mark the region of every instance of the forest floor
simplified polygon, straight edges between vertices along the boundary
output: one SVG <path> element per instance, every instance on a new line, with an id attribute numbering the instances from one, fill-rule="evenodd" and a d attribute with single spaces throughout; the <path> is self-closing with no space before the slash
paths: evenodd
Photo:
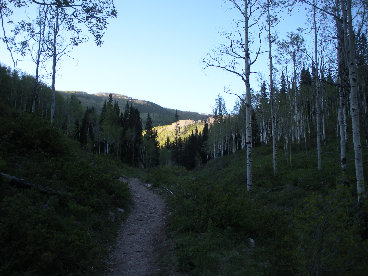
<path id="1" fill-rule="evenodd" d="M 137 276 L 144 275 L 162 275 L 162 257 L 168 249 L 169 243 L 165 233 L 165 225 L 167 209 L 164 199 L 158 193 L 151 189 L 149 184 L 142 183 L 139 179 L 133 178 L 127 179 L 121 176 L 120 181 L 127 182 L 130 188 L 133 202 L 130 212 L 125 221 L 123 222 L 117 238 L 115 248 L 110 258 L 110 265 L 108 275 L 133 275 Z"/>

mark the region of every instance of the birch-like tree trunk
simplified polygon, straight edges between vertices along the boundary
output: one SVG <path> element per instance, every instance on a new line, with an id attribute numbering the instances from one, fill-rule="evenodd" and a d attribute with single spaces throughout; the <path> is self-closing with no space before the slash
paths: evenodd
<path id="1" fill-rule="evenodd" d="M 56 15 L 53 33 L 54 37 L 53 38 L 53 49 L 52 51 L 53 55 L 52 74 L 52 83 L 51 87 L 52 91 L 51 100 L 51 107 L 50 111 L 51 119 L 50 117 L 51 124 L 53 124 L 55 116 L 55 86 L 56 76 L 57 56 L 57 39 L 59 31 L 59 9 L 60 8 L 56 7 Z"/>
<path id="2" fill-rule="evenodd" d="M 299 128 L 299 114 L 297 102 L 297 83 L 296 64 L 296 55 L 295 50 L 292 55 L 293 65 L 293 70 L 294 74 L 292 86 L 293 88 L 293 99 L 294 111 L 294 115 L 295 127 L 292 129 L 294 129 L 293 136 L 299 145 L 299 132 L 298 134 Z"/>
<path id="3" fill-rule="evenodd" d="M 268 23 L 268 31 L 269 53 L 269 60 L 270 88 L 270 103 L 271 107 L 272 133 L 273 155 L 273 170 L 275 177 L 277 174 L 277 140 L 276 121 L 275 106 L 273 82 L 273 70 L 272 49 L 271 27 L 270 4 L 271 6 L 270 0 L 267 0 Z"/>
<path id="4" fill-rule="evenodd" d="M 313 14 L 314 30 L 315 61 L 315 80 L 316 102 L 316 121 L 317 148 L 318 170 L 322 170 L 321 149 L 321 142 L 320 123 L 320 95 L 319 97 L 320 91 L 319 71 L 318 62 L 318 50 L 317 46 L 318 44 L 316 16 L 316 8 L 315 3 L 316 1 L 314 0 Z"/>
<path id="5" fill-rule="evenodd" d="M 368 145 L 368 122 L 367 117 L 368 119 L 367 106 L 367 100 L 365 92 L 366 86 L 364 81 L 359 88 L 359 100 L 360 114 L 365 135 L 365 142 L 367 147 Z"/>
<path id="6" fill-rule="evenodd" d="M 325 86 L 320 86 L 321 98 L 322 98 L 321 102 L 322 104 L 321 113 L 322 119 L 321 117 L 322 123 L 322 139 L 323 145 L 325 145 L 327 144 L 326 129 L 326 95 Z"/>
<path id="7" fill-rule="evenodd" d="M 353 139 L 355 158 L 355 166 L 357 185 L 357 189 L 358 201 L 360 204 L 363 203 L 366 197 L 366 192 L 364 182 L 363 160 L 362 153 L 362 149 L 360 137 L 360 121 L 359 114 L 358 91 L 358 85 L 357 64 L 356 57 L 355 38 L 355 34 L 353 28 L 352 21 L 351 4 L 351 0 L 342 1 L 347 4 L 342 6 L 343 8 L 343 15 L 344 21 L 348 23 L 348 37 L 344 37 L 348 42 L 348 62 L 349 76 L 351 97 L 350 104 L 350 108 L 352 123 L 352 129 Z"/>
<path id="8" fill-rule="evenodd" d="M 248 22 L 249 24 L 248 5 L 248 0 L 244 0 L 244 37 L 245 65 L 244 63 L 245 69 L 245 75 L 246 97 L 246 137 L 247 159 L 247 191 L 251 191 L 253 186 L 252 179 L 252 134 L 251 113 L 251 108 L 252 108 L 251 104 L 250 81 L 250 63 L 249 40 L 249 29 Z"/>
<path id="9" fill-rule="evenodd" d="M 241 15 L 241 24 L 244 24 L 242 30 L 238 30 L 238 34 L 240 37 L 233 40 L 231 35 L 227 37 L 230 41 L 229 46 L 223 45 L 217 54 L 219 56 L 208 55 L 208 58 L 203 60 L 207 67 L 213 67 L 221 69 L 236 75 L 241 78 L 245 86 L 246 92 L 245 101 L 244 101 L 246 109 L 245 122 L 245 144 L 247 151 L 247 159 L 246 163 L 247 173 L 247 189 L 248 191 L 252 190 L 252 133 L 251 114 L 252 110 L 250 84 L 250 66 L 254 63 L 256 59 L 252 62 L 250 61 L 249 42 L 249 19 L 252 14 L 249 2 L 254 5 L 256 1 L 242 0 L 228 0 Z M 237 24 L 237 28 L 241 25 Z"/>
<path id="10" fill-rule="evenodd" d="M 335 19 L 337 28 L 338 46 L 337 44 L 338 74 L 339 93 L 338 114 L 338 118 L 340 134 L 340 164 L 342 172 L 346 172 L 346 122 L 344 114 L 344 110 L 346 110 L 345 92 L 344 89 L 345 86 L 344 77 L 345 60 L 344 55 L 344 35 L 342 23 L 339 19 L 339 12 L 338 10 Z M 341 0 L 336 0 L 336 7 L 340 6 L 338 2 Z"/>
<path id="11" fill-rule="evenodd" d="M 40 7 L 39 10 L 39 24 L 38 22 L 39 31 L 37 44 L 37 50 L 35 63 L 36 67 L 36 71 L 34 88 L 32 100 L 31 112 L 34 113 L 36 110 L 36 103 L 39 96 L 39 69 L 41 61 L 41 58 L 44 50 L 43 47 L 45 37 L 45 33 L 47 16 L 48 7 L 42 8 L 44 7 Z"/>

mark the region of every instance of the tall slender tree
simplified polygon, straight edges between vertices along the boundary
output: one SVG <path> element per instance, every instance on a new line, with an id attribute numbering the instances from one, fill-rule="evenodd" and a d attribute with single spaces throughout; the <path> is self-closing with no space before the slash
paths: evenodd
<path id="1" fill-rule="evenodd" d="M 360 121 L 359 114 L 358 91 L 358 86 L 357 63 L 356 54 L 355 33 L 353 28 L 352 5 L 352 0 L 341 0 L 342 4 L 343 16 L 344 24 L 347 25 L 347 31 L 344 38 L 346 40 L 348 48 L 346 49 L 348 61 L 349 77 L 351 98 L 350 102 L 350 106 L 352 125 L 353 140 L 355 157 L 355 165 L 357 185 L 358 202 L 361 204 L 364 202 L 367 196 L 364 181 L 363 158 L 361 142 L 360 137 Z"/>
<path id="2" fill-rule="evenodd" d="M 316 11 L 315 0 L 314 0 L 313 13 L 314 36 L 314 45 L 315 49 L 314 54 L 315 54 L 314 58 L 315 74 L 314 79 L 315 83 L 316 105 L 316 124 L 317 148 L 318 170 L 322 170 L 321 149 L 321 143 L 320 122 L 321 122 L 320 117 L 320 82 L 319 78 L 318 53 L 318 34 L 316 16 Z"/>
<path id="3" fill-rule="evenodd" d="M 267 19 L 268 33 L 269 55 L 269 68 L 270 90 L 270 102 L 271 110 L 272 130 L 272 134 L 273 156 L 273 169 L 274 175 L 277 175 L 277 128 L 276 123 L 275 98 L 274 94 L 273 73 L 273 68 L 272 47 L 273 39 L 271 35 L 272 20 L 270 11 L 271 7 L 271 0 L 267 0 Z"/>
<path id="4" fill-rule="evenodd" d="M 245 143 L 247 154 L 246 168 L 247 170 L 247 190 L 251 191 L 253 186 L 252 175 L 252 121 L 251 117 L 252 111 L 250 82 L 251 66 L 257 59 L 259 51 L 256 54 L 254 60 L 251 60 L 250 53 L 250 45 L 249 32 L 250 26 L 255 26 L 255 24 L 249 24 L 250 18 L 255 16 L 255 11 L 258 11 L 254 7 L 257 1 L 241 0 L 228 0 L 239 14 L 241 19 L 237 24 L 238 31 L 231 34 L 225 34 L 230 45 L 223 45 L 203 60 L 206 67 L 212 67 L 227 71 L 241 78 L 245 89 L 245 100 L 244 102 L 246 109 L 246 120 Z M 237 95 L 242 101 L 244 99 Z M 258 18 L 254 20 L 257 21 Z"/>

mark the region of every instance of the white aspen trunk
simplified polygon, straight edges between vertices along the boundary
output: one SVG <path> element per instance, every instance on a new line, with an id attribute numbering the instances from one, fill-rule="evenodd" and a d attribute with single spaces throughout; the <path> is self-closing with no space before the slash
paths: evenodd
<path id="1" fill-rule="evenodd" d="M 292 144 L 293 143 L 289 142 L 289 162 L 290 168 L 294 167 L 292 165 L 292 150 L 291 146 L 292 148 Z"/>
<path id="2" fill-rule="evenodd" d="M 248 10 L 248 0 L 244 0 L 244 40 L 245 62 L 245 75 L 246 97 L 246 131 L 247 163 L 247 191 L 251 191 L 253 187 L 252 178 L 252 136 L 251 113 L 251 104 L 250 81 L 250 59 L 249 44 L 248 23 L 249 19 Z"/>
<path id="3" fill-rule="evenodd" d="M 366 192 L 364 182 L 363 160 L 362 153 L 362 148 L 360 138 L 360 121 L 359 114 L 358 91 L 358 84 L 357 65 L 355 47 L 355 34 L 353 28 L 352 22 L 351 5 L 351 0 L 347 0 L 347 11 L 343 8 L 344 16 L 344 20 L 348 20 L 348 25 L 349 37 L 347 38 L 349 42 L 348 56 L 349 60 L 348 61 L 349 75 L 351 95 L 350 105 L 350 109 L 352 122 L 352 127 L 353 139 L 355 158 L 355 169 L 356 173 L 357 185 L 358 202 L 363 203 L 366 197 Z"/>
<path id="4" fill-rule="evenodd" d="M 344 35 L 341 22 L 336 18 L 337 31 L 338 43 L 338 51 L 337 55 L 338 61 L 338 73 L 339 95 L 338 114 L 338 118 L 340 134 L 340 163 L 341 169 L 344 173 L 346 170 L 346 112 L 343 112 L 346 110 L 345 105 L 346 105 L 345 101 L 345 97 L 343 77 L 345 64 L 345 60 L 343 51 L 344 43 Z"/>
<path id="5" fill-rule="evenodd" d="M 60 8 L 56 7 L 56 17 L 54 29 L 53 48 L 53 56 L 52 75 L 52 84 L 51 107 L 50 112 L 51 117 L 50 120 L 51 124 L 53 124 L 55 116 L 55 87 L 56 75 L 57 55 L 57 38 L 59 30 L 59 9 Z"/>
<path id="6" fill-rule="evenodd" d="M 220 144 L 220 149 L 221 157 L 225 156 L 224 155 L 224 138 L 222 126 L 223 122 L 221 120 L 220 125 L 220 140 L 219 138 Z"/>
<path id="7" fill-rule="evenodd" d="M 317 32 L 316 13 L 315 0 L 314 1 L 313 15 L 314 25 L 314 31 L 315 61 L 315 79 L 316 101 L 316 118 L 317 124 L 316 122 L 317 142 L 317 148 L 318 170 L 322 170 L 321 149 L 321 143 L 320 122 L 320 106 L 319 95 L 320 87 L 318 62 L 317 45 L 318 43 Z"/>
<path id="8" fill-rule="evenodd" d="M 242 141 L 241 139 L 241 149 L 244 150 L 246 143 L 245 134 L 244 130 L 242 130 L 241 137 Z"/>
<path id="9" fill-rule="evenodd" d="M 264 113 L 262 116 L 262 124 L 261 129 L 262 133 L 261 138 L 261 142 L 266 144 L 266 130 L 264 118 Z"/>
<path id="10" fill-rule="evenodd" d="M 327 117 L 329 117 L 328 114 L 328 109 L 326 113 L 326 98 L 325 85 L 321 83 L 323 82 L 320 80 L 319 79 L 319 84 L 320 84 L 319 88 L 319 93 L 321 101 L 320 107 L 321 125 L 321 139 L 322 145 L 326 145 L 327 141 L 326 140 L 326 126 L 325 122 L 326 114 L 327 112 Z M 321 80 L 322 78 L 322 74 L 324 70 L 324 66 L 322 70 L 322 68 L 320 69 L 321 75 Z"/>
<path id="11" fill-rule="evenodd" d="M 43 19 L 42 18 L 42 10 L 40 7 L 39 14 L 39 18 L 40 22 L 39 24 L 39 28 L 38 47 L 36 59 L 36 67 L 35 84 L 33 94 L 31 109 L 32 114 L 36 111 L 36 104 L 38 96 L 39 84 L 39 68 L 41 59 L 42 51 L 42 44 L 43 42 L 46 25 L 46 21 L 47 9 L 45 9 L 45 11 Z M 44 20 L 43 22 L 41 21 Z"/>
<path id="12" fill-rule="evenodd" d="M 293 94 L 294 114 L 294 118 L 295 124 L 293 136 L 299 145 L 299 132 L 298 134 L 299 128 L 299 116 L 297 104 L 297 93 L 296 74 L 296 62 L 295 51 L 293 54 L 293 69 L 294 73 L 293 84 Z"/>
<path id="13" fill-rule="evenodd" d="M 272 134 L 273 156 L 273 171 L 275 177 L 277 174 L 277 143 L 276 139 L 277 135 L 276 126 L 276 119 L 274 103 L 274 99 L 273 78 L 273 70 L 272 51 L 271 32 L 271 28 L 270 7 L 270 0 L 267 1 L 268 15 L 268 31 L 269 53 L 269 57 L 270 85 L 270 95 L 271 115 L 272 121 L 271 126 L 272 124 L 272 131 L 271 129 Z"/>
<path id="14" fill-rule="evenodd" d="M 288 139 L 289 138 L 285 137 L 284 148 L 284 152 L 286 161 L 288 164 L 288 149 L 287 142 L 288 144 Z"/>
<path id="15" fill-rule="evenodd" d="M 344 173 L 346 170 L 346 130 L 345 132 L 346 126 L 346 121 L 344 120 L 343 111 L 345 103 L 345 100 L 343 94 L 345 93 L 341 87 L 339 90 L 339 102 L 338 119 L 339 123 L 340 143 L 340 161 L 341 169 Z"/>
<path id="16" fill-rule="evenodd" d="M 231 151 L 230 150 L 230 136 L 228 135 L 226 135 L 226 139 L 227 141 L 226 145 L 227 155 L 230 155 Z"/>
<path id="17" fill-rule="evenodd" d="M 232 153 L 234 154 L 235 153 L 237 149 L 236 148 L 235 133 L 235 129 L 232 133 Z"/>
<path id="18" fill-rule="evenodd" d="M 340 130 L 340 108 L 337 108 L 336 113 L 338 117 L 336 123 L 336 142 L 338 142 Z M 339 80 L 336 82 L 339 83 Z M 339 107 L 339 102 L 338 105 Z M 337 149 L 338 151 L 338 148 Z"/>
<path id="19" fill-rule="evenodd" d="M 343 123 L 344 129 L 343 128 L 346 141 L 347 143 L 349 139 L 347 131 L 348 127 L 347 123 L 348 117 L 348 113 L 347 115 L 348 109 L 348 104 L 349 106 L 348 97 L 349 92 L 348 91 L 344 89 L 343 91 L 344 93 L 344 98 L 343 113 L 343 117 L 344 125 Z M 344 84 L 346 83 L 345 81 Z"/>
<path id="20" fill-rule="evenodd" d="M 366 146 L 368 146 L 368 130 L 367 111 L 367 105 L 365 91 L 365 82 L 363 82 L 363 83 L 359 90 L 360 93 L 359 93 L 360 113 L 364 130 Z"/>
<path id="21" fill-rule="evenodd" d="M 213 147 L 213 158 L 215 161 L 216 157 L 216 143 L 214 140 Z"/>
<path id="22" fill-rule="evenodd" d="M 322 135 L 323 145 L 326 145 L 327 144 L 326 131 L 326 125 L 325 120 L 326 122 L 325 118 L 326 120 L 325 111 L 325 104 L 324 106 L 325 101 L 325 97 L 322 96 L 322 108 L 321 112 L 322 116 Z M 325 92 L 324 89 L 323 92 Z"/>

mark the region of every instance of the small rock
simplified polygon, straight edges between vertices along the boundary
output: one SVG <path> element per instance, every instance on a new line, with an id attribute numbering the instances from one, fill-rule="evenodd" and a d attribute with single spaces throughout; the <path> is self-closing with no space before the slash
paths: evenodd
<path id="1" fill-rule="evenodd" d="M 249 245 L 252 249 L 253 248 L 255 247 L 255 243 L 254 239 L 250 238 L 248 238 Z"/>
<path id="2" fill-rule="evenodd" d="M 121 213 L 124 213 L 125 211 L 125 210 L 121 208 L 117 208 L 117 211 Z"/>
<path id="3" fill-rule="evenodd" d="M 127 177 L 123 175 L 124 176 L 122 176 L 118 179 L 122 182 L 128 183 L 129 181 Z"/>
<path id="4" fill-rule="evenodd" d="M 109 211 L 109 215 L 112 222 L 116 221 L 115 220 L 115 214 L 111 211 Z"/>

